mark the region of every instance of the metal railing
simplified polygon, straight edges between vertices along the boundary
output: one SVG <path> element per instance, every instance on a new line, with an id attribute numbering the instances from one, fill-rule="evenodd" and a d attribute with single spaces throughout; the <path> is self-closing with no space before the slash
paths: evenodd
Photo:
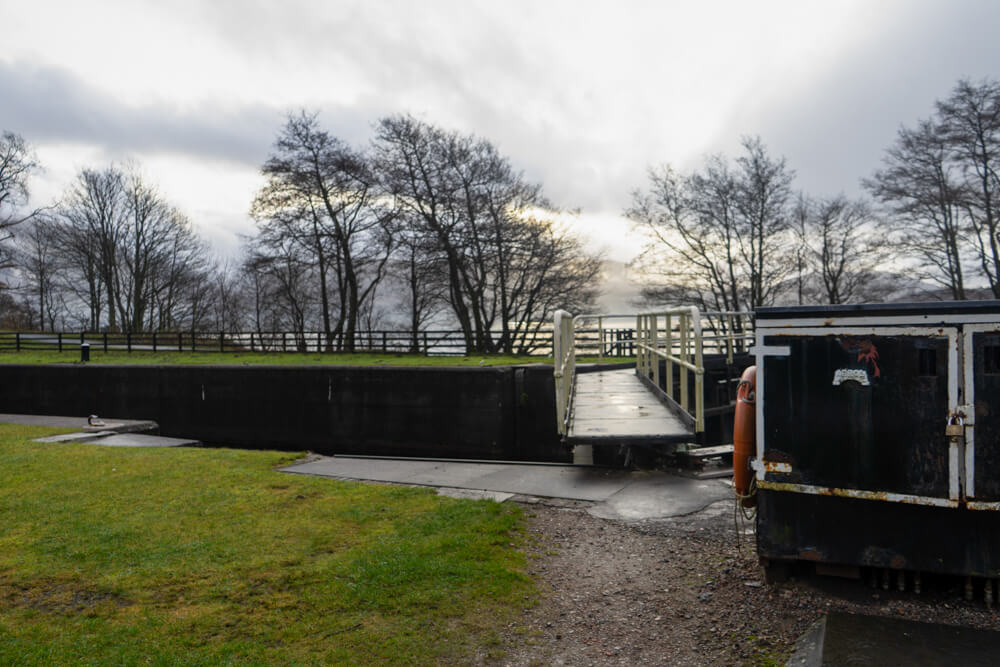
<path id="1" fill-rule="evenodd" d="M 695 432 L 704 431 L 704 395 L 703 380 L 704 376 L 702 324 L 699 308 L 690 306 L 636 315 L 636 372 L 652 390 L 666 397 L 693 418 Z M 674 389 L 674 365 L 678 368 L 678 398 Z M 694 374 L 693 402 L 691 396 L 689 372 Z M 660 359 L 665 359 L 665 372 L 661 382 Z"/>
<path id="2" fill-rule="evenodd" d="M 553 341 L 553 357 L 556 400 L 557 426 L 558 432 L 562 437 L 567 434 L 569 415 L 574 386 L 575 370 L 575 352 L 576 348 L 575 333 L 575 318 L 565 310 L 557 310 L 554 316 Z"/>
<path id="3" fill-rule="evenodd" d="M 725 356 L 728 364 L 732 364 L 735 355 L 747 352 L 754 341 L 753 313 L 743 312 L 700 312 L 696 306 L 670 308 L 639 314 L 581 314 L 574 317 L 565 311 L 557 311 L 554 321 L 553 340 L 558 429 L 561 436 L 567 433 L 573 394 L 576 356 L 578 350 L 590 353 L 596 348 L 600 360 L 610 356 L 635 356 L 637 374 L 650 389 L 665 397 L 690 416 L 696 432 L 704 431 L 704 354 Z M 605 326 L 611 321 L 627 319 L 635 327 Z M 580 327 L 583 322 L 596 322 L 596 326 Z M 664 371 L 661 378 L 660 359 L 664 360 Z"/>

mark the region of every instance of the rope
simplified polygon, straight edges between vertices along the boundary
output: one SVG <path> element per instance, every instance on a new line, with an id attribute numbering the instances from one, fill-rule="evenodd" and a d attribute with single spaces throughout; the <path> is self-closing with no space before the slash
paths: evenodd
<path id="1" fill-rule="evenodd" d="M 757 491 L 756 477 L 752 475 L 747 495 L 741 494 L 734 488 L 735 499 L 734 514 L 734 524 L 736 533 L 737 547 L 738 552 L 742 555 L 742 538 L 746 524 L 754 521 L 756 516 L 757 511 L 756 504 L 749 508 L 745 507 L 743 501 L 755 498 Z"/>

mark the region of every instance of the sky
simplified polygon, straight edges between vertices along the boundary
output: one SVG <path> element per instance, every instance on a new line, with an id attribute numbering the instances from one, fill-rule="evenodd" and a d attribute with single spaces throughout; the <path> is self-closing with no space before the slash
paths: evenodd
<path id="1" fill-rule="evenodd" d="M 239 253 L 240 236 L 254 232 L 249 206 L 262 181 L 260 169 L 287 114 L 300 109 L 317 112 L 325 129 L 351 144 L 365 146 L 379 117 L 404 112 L 440 126 L 488 138 L 559 207 L 580 210 L 572 223 L 594 249 L 625 263 L 639 253 L 641 242 L 622 215 L 652 165 L 668 163 L 683 171 L 697 168 L 708 153 L 737 154 L 742 136 L 759 136 L 772 154 L 785 157 L 796 174 L 795 187 L 815 196 L 862 195 L 859 181 L 873 172 L 899 129 L 933 113 L 934 100 L 946 97 L 959 78 L 1000 78 L 1000 2 L 989 0 L 770 1 L 666 0 L 639 2 L 535 1 L 240 0 L 0 1 L 0 129 L 19 133 L 32 145 L 44 169 L 30 181 L 33 206 L 57 201 L 81 169 L 134 160 L 223 257 Z"/>

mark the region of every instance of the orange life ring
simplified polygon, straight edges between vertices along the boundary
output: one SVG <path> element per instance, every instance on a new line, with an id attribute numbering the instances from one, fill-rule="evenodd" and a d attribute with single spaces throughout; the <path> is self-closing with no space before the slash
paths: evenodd
<path id="1" fill-rule="evenodd" d="M 756 399 L 755 384 L 756 366 L 750 366 L 743 371 L 738 386 L 734 420 L 733 451 L 733 482 L 735 490 L 743 499 L 742 503 L 744 507 L 754 507 L 757 500 L 750 495 L 753 472 L 750 467 L 750 460 L 755 454 L 755 403 Z"/>

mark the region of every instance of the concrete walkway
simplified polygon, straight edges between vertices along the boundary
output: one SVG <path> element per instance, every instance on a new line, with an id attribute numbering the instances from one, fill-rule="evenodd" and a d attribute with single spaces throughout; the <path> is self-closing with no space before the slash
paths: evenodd
<path id="1" fill-rule="evenodd" d="M 191 439 L 171 438 L 149 434 L 158 432 L 158 424 L 153 421 L 110 419 L 98 419 L 94 426 L 90 424 L 87 417 L 75 417 L 44 415 L 31 415 L 0 413 L 0 423 L 78 429 L 74 432 L 39 438 L 35 442 L 60 443 L 77 443 L 116 447 L 164 447 L 199 446 L 201 442 Z"/>
<path id="2" fill-rule="evenodd" d="M 433 487 L 446 490 L 448 495 L 488 498 L 499 501 L 545 498 L 589 502 L 588 512 L 601 518 L 631 520 L 664 518 L 696 512 L 715 502 L 734 497 L 731 485 L 721 480 L 699 480 L 658 472 L 634 472 L 581 466 L 492 462 L 476 462 L 336 456 L 319 458 L 282 468 L 284 472 L 353 480 L 384 482 Z"/>

